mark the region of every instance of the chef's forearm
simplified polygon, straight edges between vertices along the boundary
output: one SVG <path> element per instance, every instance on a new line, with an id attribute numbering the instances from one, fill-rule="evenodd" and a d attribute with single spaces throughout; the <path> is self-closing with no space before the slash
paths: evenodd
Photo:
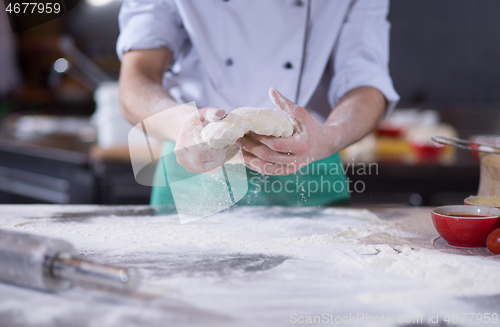
<path id="1" fill-rule="evenodd" d="M 325 127 L 329 132 L 331 138 L 328 138 L 332 148 L 330 152 L 334 153 L 339 151 L 362 138 L 374 130 L 385 114 L 387 106 L 387 102 L 383 94 L 378 90 L 372 87 L 359 87 L 348 92 L 339 102 L 329 116 L 325 123 Z"/>
<path id="2" fill-rule="evenodd" d="M 181 110 L 168 109 L 179 105 L 162 86 L 162 82 L 163 74 L 171 60 L 171 52 L 167 49 L 159 49 L 157 50 L 147 50 L 131 51 L 124 54 L 120 74 L 120 101 L 123 115 L 128 120 L 135 125 L 147 118 L 160 112 L 164 112 L 153 120 L 154 124 L 147 124 L 150 129 L 148 132 L 151 136 L 164 140 L 175 141 L 186 116 L 185 112 Z"/>

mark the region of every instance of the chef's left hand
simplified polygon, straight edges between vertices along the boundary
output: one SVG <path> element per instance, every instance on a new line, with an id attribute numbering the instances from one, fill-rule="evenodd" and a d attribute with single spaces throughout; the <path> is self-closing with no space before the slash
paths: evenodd
<path id="1" fill-rule="evenodd" d="M 309 114 L 306 109 L 294 103 L 279 93 L 275 88 L 270 88 L 269 93 L 270 97 L 275 106 L 288 114 L 294 123 L 294 133 L 291 137 L 285 138 L 259 135 L 254 133 L 249 134 L 238 140 L 238 144 L 242 147 L 245 166 L 251 169 L 267 175 L 285 175 L 292 174 L 309 163 L 325 158 L 338 151 L 337 147 L 339 134 L 334 126 L 322 124 Z"/>

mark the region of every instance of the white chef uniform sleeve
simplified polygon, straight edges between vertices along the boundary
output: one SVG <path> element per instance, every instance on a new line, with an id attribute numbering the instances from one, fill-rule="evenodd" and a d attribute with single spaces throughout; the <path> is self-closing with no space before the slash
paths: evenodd
<path id="1" fill-rule="evenodd" d="M 386 19 L 389 9 L 389 0 L 355 0 L 346 20 L 343 25 L 336 48 L 333 54 L 334 58 L 334 76 L 331 83 L 328 95 L 333 107 L 349 91 L 362 86 L 370 86 L 379 90 L 388 101 L 387 116 L 393 109 L 400 99 L 393 86 L 388 67 L 389 57 L 389 40 L 390 24 Z"/>
<path id="2" fill-rule="evenodd" d="M 117 42 L 116 51 L 121 61 L 123 53 L 132 50 L 137 50 L 167 48 L 171 51 L 175 61 L 182 52 L 188 40 L 187 33 L 183 27 L 181 18 L 173 0 L 124 0 L 119 15 L 119 20 L 120 34 Z"/>

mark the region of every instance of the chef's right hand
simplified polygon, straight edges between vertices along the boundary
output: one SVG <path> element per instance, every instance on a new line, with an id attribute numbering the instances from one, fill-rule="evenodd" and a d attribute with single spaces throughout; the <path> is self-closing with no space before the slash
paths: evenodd
<path id="1" fill-rule="evenodd" d="M 189 114 L 184 122 L 178 135 L 174 151 L 177 157 L 177 162 L 187 170 L 191 172 L 200 173 L 207 172 L 222 165 L 226 161 L 227 148 L 217 150 L 210 147 L 207 143 L 202 140 L 201 133 L 204 126 L 211 122 L 219 120 L 225 115 L 225 111 L 214 107 L 207 107 Z"/>

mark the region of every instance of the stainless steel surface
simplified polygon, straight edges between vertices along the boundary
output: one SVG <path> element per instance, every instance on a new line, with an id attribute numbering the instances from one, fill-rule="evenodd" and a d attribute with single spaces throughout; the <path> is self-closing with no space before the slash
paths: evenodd
<path id="1" fill-rule="evenodd" d="M 71 286 L 68 281 L 53 278 L 50 273 L 50 268 L 53 259 L 58 253 L 63 252 L 70 254 L 74 254 L 74 249 L 72 245 L 66 241 L 10 231 L 0 230 L 0 280 L 5 282 L 27 287 L 51 291 L 63 289 Z"/>
<path id="2" fill-rule="evenodd" d="M 131 268 L 127 269 L 103 265 L 86 260 L 74 257 L 68 253 L 60 253 L 54 261 L 52 268 L 52 273 L 56 278 L 68 280 L 76 284 L 84 284 L 94 286 L 100 286 L 106 288 L 111 288 L 126 291 L 134 291 L 137 287 L 139 283 L 139 276 L 135 269 Z"/>
<path id="3" fill-rule="evenodd" d="M 76 257 L 74 247 L 66 241 L 28 234 L 10 231 L 0 230 L 0 281 L 27 287 L 48 291 L 54 291 L 67 288 L 72 284 L 85 285 L 96 287 L 114 289 L 125 291 L 134 291 L 139 285 L 139 276 L 135 269 L 129 269 L 103 265 Z"/>

